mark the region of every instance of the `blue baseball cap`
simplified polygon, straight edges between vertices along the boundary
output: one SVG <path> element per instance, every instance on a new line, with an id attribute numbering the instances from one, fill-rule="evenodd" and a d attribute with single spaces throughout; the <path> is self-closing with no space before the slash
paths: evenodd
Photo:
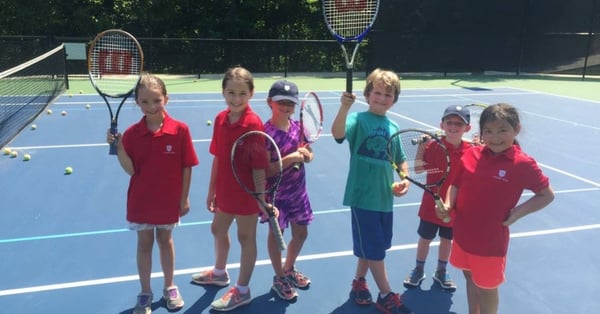
<path id="1" fill-rule="evenodd" d="M 269 91 L 268 97 L 275 101 L 287 100 L 291 101 L 296 104 L 300 103 L 299 102 L 298 95 L 298 88 L 296 84 L 292 82 L 285 80 L 277 80 L 271 87 Z"/>
<path id="2" fill-rule="evenodd" d="M 459 105 L 454 105 L 446 108 L 442 117 L 442 119 L 446 118 L 446 117 L 451 115 L 455 115 L 461 118 L 466 124 L 470 124 L 470 112 L 466 107 Z"/>

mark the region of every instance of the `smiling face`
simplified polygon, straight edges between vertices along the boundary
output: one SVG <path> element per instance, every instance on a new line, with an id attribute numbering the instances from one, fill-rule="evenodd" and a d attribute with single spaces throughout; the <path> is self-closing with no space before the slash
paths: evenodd
<path id="1" fill-rule="evenodd" d="M 168 96 L 164 94 L 160 88 L 156 86 L 150 87 L 141 87 L 137 90 L 136 97 L 136 102 L 140 108 L 142 112 L 147 118 L 152 119 L 162 118 L 165 107 L 168 101 Z"/>
<path id="2" fill-rule="evenodd" d="M 465 123 L 462 118 L 457 115 L 449 115 L 442 120 L 440 124 L 440 129 L 444 131 L 447 141 L 454 144 L 459 143 L 462 139 L 463 134 L 471 129 L 471 126 Z"/>
<path id="3" fill-rule="evenodd" d="M 234 114 L 241 114 L 246 108 L 249 102 L 253 95 L 253 92 L 245 81 L 240 79 L 229 79 L 224 85 L 222 92 L 223 96 L 230 111 Z"/>
<path id="4" fill-rule="evenodd" d="M 500 153 L 511 147 L 515 143 L 515 139 L 518 134 L 520 130 L 520 125 L 513 127 L 508 121 L 500 119 L 495 119 L 487 122 L 483 125 L 481 137 L 486 146 L 495 153 Z"/>
<path id="5" fill-rule="evenodd" d="M 366 100 L 369 106 L 369 111 L 375 114 L 380 115 L 385 115 L 388 110 L 394 105 L 396 99 L 396 95 L 394 90 L 392 87 L 386 86 L 381 82 L 375 82 L 372 89 L 366 96 Z"/>

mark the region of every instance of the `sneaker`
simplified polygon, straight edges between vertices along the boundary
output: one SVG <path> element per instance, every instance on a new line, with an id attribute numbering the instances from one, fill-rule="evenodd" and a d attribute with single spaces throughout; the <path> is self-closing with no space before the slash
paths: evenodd
<path id="1" fill-rule="evenodd" d="M 353 280 L 352 284 L 352 288 L 350 294 L 350 298 L 354 300 L 357 304 L 362 305 L 367 305 L 372 303 L 372 297 L 367 285 L 365 278 L 361 277 L 361 278 Z"/>
<path id="2" fill-rule="evenodd" d="M 438 282 L 443 289 L 451 291 L 455 291 L 457 287 L 453 280 L 452 280 L 450 276 L 445 269 L 440 269 L 435 272 L 433 276 L 433 279 Z"/>
<path id="3" fill-rule="evenodd" d="M 310 278 L 304 275 L 293 267 L 292 269 L 285 272 L 286 276 L 293 285 L 298 288 L 302 289 L 306 288 L 310 285 L 311 281 Z"/>
<path id="4" fill-rule="evenodd" d="M 416 287 L 420 285 L 422 281 L 427 277 L 424 273 L 423 269 L 419 268 L 414 268 L 411 272 L 409 276 L 403 281 L 405 287 L 408 288 Z"/>
<path id="5" fill-rule="evenodd" d="M 251 297 L 250 292 L 244 294 L 240 293 L 236 287 L 233 287 L 219 299 L 212 302 L 211 305 L 212 308 L 217 311 L 230 311 L 236 308 L 250 303 L 251 301 Z"/>
<path id="6" fill-rule="evenodd" d="M 283 300 L 292 300 L 298 296 L 297 292 L 294 288 L 288 277 L 279 277 L 275 276 L 273 280 L 273 284 L 271 289 Z"/>
<path id="7" fill-rule="evenodd" d="M 230 279 L 228 273 L 226 272 L 222 275 L 215 275 L 212 269 L 210 270 L 206 270 L 198 273 L 192 274 L 192 281 L 197 284 L 204 285 L 209 285 L 226 286 L 230 283 Z"/>
<path id="8" fill-rule="evenodd" d="M 412 314 L 413 312 L 408 308 L 402 304 L 400 296 L 398 293 L 390 292 L 386 297 L 382 299 L 381 296 L 378 296 L 376 307 L 380 312 L 388 314 Z"/>
<path id="9" fill-rule="evenodd" d="M 152 313 L 152 309 L 151 308 L 153 296 L 152 293 L 140 293 L 137 297 L 136 305 L 135 305 L 133 313 L 136 314 L 148 314 Z"/>
<path id="10" fill-rule="evenodd" d="M 163 290 L 163 298 L 165 299 L 167 308 L 170 310 L 174 310 L 181 309 L 184 305 L 184 303 L 183 299 L 180 294 L 177 286 L 172 286 Z"/>

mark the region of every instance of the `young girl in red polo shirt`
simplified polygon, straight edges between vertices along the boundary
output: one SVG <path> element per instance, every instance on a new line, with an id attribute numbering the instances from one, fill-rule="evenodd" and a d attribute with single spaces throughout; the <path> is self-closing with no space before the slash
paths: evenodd
<path id="1" fill-rule="evenodd" d="M 119 133 L 115 139 L 109 132 L 106 139 L 110 143 L 118 138 L 118 159 L 121 166 L 130 177 L 130 181 L 127 196 L 127 220 L 131 229 L 137 231 L 137 261 L 141 290 L 134 309 L 135 314 L 150 314 L 153 296 L 151 288 L 152 251 L 155 238 L 159 248 L 161 264 L 164 276 L 164 285 L 163 296 L 170 311 L 183 308 L 184 302 L 174 281 L 175 256 L 172 229 L 178 224 L 180 217 L 186 215 L 190 208 L 188 195 L 191 181 L 191 168 L 199 163 L 194 149 L 189 129 L 187 125 L 170 117 L 165 110 L 168 100 L 168 96 L 164 82 L 154 75 L 144 74 L 135 90 L 135 100 L 143 114 L 142 119 L 128 128 L 121 137 Z"/>
<path id="2" fill-rule="evenodd" d="M 553 201 L 554 195 L 548 177 L 544 175 L 534 159 L 523 152 L 517 142 L 516 137 L 521 129 L 520 119 L 516 108 L 508 104 L 501 103 L 489 106 L 481 113 L 480 122 L 481 139 L 484 145 L 475 147 L 465 152 L 449 188 L 446 200 L 447 209 L 455 212 L 450 263 L 463 271 L 465 277 L 469 310 L 469 314 L 494 314 L 498 312 L 499 302 L 498 288 L 505 280 L 504 276 L 509 239 L 509 226 L 521 218 L 546 206 Z M 524 190 L 530 190 L 535 194 L 522 203 L 517 204 Z"/>
<path id="3" fill-rule="evenodd" d="M 249 283 L 256 262 L 257 254 L 256 237 L 258 214 L 262 210 L 255 199 L 243 190 L 235 179 L 230 162 L 231 149 L 236 139 L 246 132 L 255 130 L 263 131 L 263 124 L 261 118 L 251 109 L 249 102 L 254 94 L 254 84 L 252 75 L 248 70 L 242 67 L 233 67 L 226 72 L 222 81 L 222 93 L 226 102 L 227 108 L 219 113 L 215 118 L 213 135 L 209 150 L 214 157 L 212 165 L 207 198 L 207 209 L 214 214 L 211 229 L 215 242 L 215 264 L 212 269 L 193 274 L 192 279 L 196 284 L 227 286 L 230 280 L 226 267 L 230 245 L 229 228 L 235 219 L 237 226 L 237 238 L 240 243 L 241 255 L 239 275 L 236 285 L 229 290 L 220 298 L 214 301 L 210 306 L 216 311 L 229 311 L 251 302 Z"/>

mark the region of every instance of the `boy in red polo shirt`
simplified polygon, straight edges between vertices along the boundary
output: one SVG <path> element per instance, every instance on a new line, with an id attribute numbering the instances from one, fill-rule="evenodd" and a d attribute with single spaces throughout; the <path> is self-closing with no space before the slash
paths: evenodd
<path id="1" fill-rule="evenodd" d="M 499 286 L 503 283 L 509 239 L 509 226 L 521 218 L 546 206 L 553 201 L 554 195 L 548 177 L 544 175 L 534 159 L 523 152 L 515 139 L 521 128 L 520 120 L 516 108 L 507 104 L 501 103 L 489 106 L 482 112 L 480 119 L 481 140 L 486 144 L 467 150 L 462 157 L 445 199 L 445 206 L 454 213 L 453 242 L 450 259 L 450 263 L 463 271 L 465 277 L 469 309 L 469 313 L 494 314 L 498 312 L 499 302 Z M 534 195 L 522 203 L 518 203 L 524 189 L 532 191 Z"/>
<path id="2" fill-rule="evenodd" d="M 165 110 L 168 100 L 165 84 L 161 79 L 153 75 L 145 74 L 141 78 L 135 92 L 137 103 L 143 114 L 142 119 L 128 128 L 121 137 L 119 133 L 115 139 L 109 132 L 106 139 L 110 143 L 118 139 L 118 159 L 121 166 L 130 177 L 130 181 L 127 196 L 127 219 L 131 229 L 136 231 L 138 239 L 137 250 L 137 262 L 141 288 L 134 310 L 135 314 L 150 314 L 153 296 L 151 286 L 152 251 L 155 238 L 160 251 L 160 258 L 164 276 L 164 284 L 163 297 L 166 301 L 168 310 L 176 310 L 183 307 L 184 302 L 174 281 L 175 256 L 172 235 L 172 229 L 178 224 L 180 217 L 186 215 L 190 208 L 188 195 L 191 181 L 191 168 L 199 163 L 187 125 L 170 117 Z"/>
<path id="3" fill-rule="evenodd" d="M 420 237 L 418 241 L 415 267 L 404 281 L 404 286 L 408 288 L 417 287 L 426 277 L 424 270 L 426 259 L 428 255 L 431 242 L 438 234 L 440 238 L 437 267 L 432 279 L 438 282 L 443 289 L 450 291 L 456 290 L 456 286 L 446 270 L 452 242 L 452 222 L 446 223 L 436 215 L 435 202 L 432 194 L 424 192 L 418 214 L 420 221 L 417 232 Z M 465 106 L 453 105 L 445 108 L 440 124 L 440 129 L 445 132 L 441 139 L 449 154 L 451 168 L 449 174 L 450 178 L 464 151 L 473 146 L 462 139 L 463 135 L 471 129 L 470 120 L 470 112 Z M 434 141 L 429 141 L 423 144 L 422 162 L 430 164 L 446 163 L 444 154 L 439 151 L 439 145 Z M 446 195 L 450 180 L 449 177 L 437 191 L 439 195 Z M 441 173 L 427 173 L 428 182 L 434 182 L 439 180 Z"/>

